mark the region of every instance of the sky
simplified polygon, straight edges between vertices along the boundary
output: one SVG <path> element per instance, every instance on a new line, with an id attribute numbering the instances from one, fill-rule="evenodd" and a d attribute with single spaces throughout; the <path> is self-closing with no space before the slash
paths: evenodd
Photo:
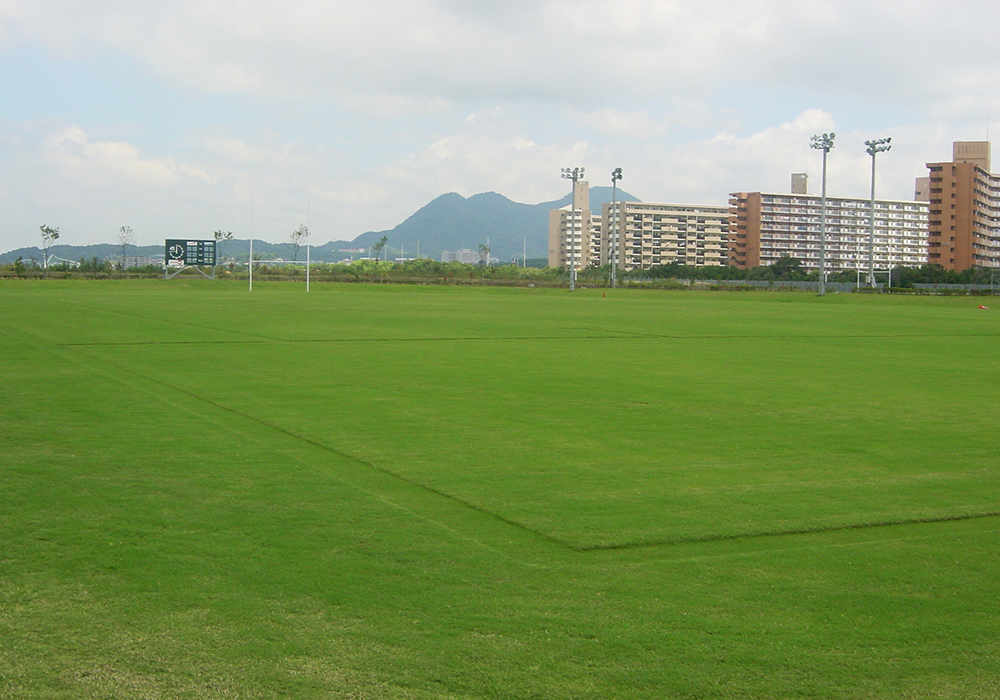
<path id="1" fill-rule="evenodd" d="M 892 150 L 877 157 L 878 198 L 912 200 L 915 178 L 926 174 L 925 163 L 950 160 L 953 140 L 988 140 L 991 116 L 1000 121 L 1000 3 L 979 0 L 891 2 L 887 0 L 618 0 L 614 3 L 585 0 L 300 0 L 294 4 L 244 0 L 0 0 L 0 252 L 40 244 L 40 225 L 59 227 L 61 244 L 116 243 L 120 226 L 131 226 L 138 245 L 161 244 L 165 238 L 210 238 L 216 229 L 281 243 L 304 223 L 316 245 L 393 227 L 440 194 L 495 192 L 527 205 L 555 200 L 570 192 L 561 168 L 584 167 L 591 186 L 610 186 L 612 169 L 623 168 L 622 189 L 645 201 L 725 205 L 731 191 L 788 192 L 791 172 L 808 172 L 811 192 L 821 189 L 822 152 L 809 147 L 811 135 L 837 133 L 828 161 L 828 194 L 868 197 L 872 170 L 864 140 L 891 136 Z"/>

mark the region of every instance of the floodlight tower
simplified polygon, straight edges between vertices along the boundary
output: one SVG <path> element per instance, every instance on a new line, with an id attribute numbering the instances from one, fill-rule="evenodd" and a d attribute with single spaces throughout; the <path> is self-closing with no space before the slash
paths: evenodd
<path id="1" fill-rule="evenodd" d="M 874 268 L 875 210 L 875 172 L 876 154 L 890 150 L 891 136 L 880 139 L 865 141 L 866 149 L 872 160 L 871 171 L 871 190 L 869 236 L 868 265 L 868 285 L 872 288 L 876 287 Z"/>
<path id="2" fill-rule="evenodd" d="M 831 132 L 820 135 L 814 135 L 811 139 L 811 147 L 823 151 L 822 170 L 821 220 L 820 225 L 820 273 L 819 296 L 825 295 L 825 287 L 826 267 L 825 263 L 826 241 L 826 202 L 827 180 L 827 155 L 834 146 L 835 133 Z"/>
<path id="3" fill-rule="evenodd" d="M 577 167 L 575 168 L 562 168 L 561 173 L 561 178 L 572 180 L 573 186 L 571 193 L 570 211 L 570 215 L 568 223 L 570 248 L 569 254 L 570 274 L 570 291 L 575 291 L 576 272 L 577 262 L 574 241 L 575 209 L 575 201 L 576 183 L 584 177 L 585 167 Z M 581 226 L 580 239 L 581 247 L 583 234 Z"/>
<path id="4" fill-rule="evenodd" d="M 612 219 L 610 248 L 612 257 L 611 278 L 611 287 L 616 289 L 617 283 L 618 235 L 618 218 L 616 192 L 617 184 L 622 178 L 622 168 L 618 167 L 612 171 L 611 176 L 613 187 L 613 200 L 611 214 Z"/>

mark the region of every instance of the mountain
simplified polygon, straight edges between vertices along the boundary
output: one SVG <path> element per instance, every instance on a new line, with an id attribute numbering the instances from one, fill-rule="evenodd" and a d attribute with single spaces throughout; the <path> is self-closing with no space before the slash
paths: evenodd
<path id="1" fill-rule="evenodd" d="M 69 261 L 76 262 L 83 260 L 89 261 L 94 258 L 100 261 L 111 259 L 117 260 L 121 255 L 121 246 L 112 244 L 98 244 L 82 246 L 76 246 L 64 244 L 56 244 L 49 249 L 49 254 L 53 260 L 53 264 Z M 43 252 L 41 247 L 33 246 L 14 250 L 0 254 L 0 264 L 10 264 L 20 258 L 26 261 L 33 261 L 40 264 L 43 258 Z M 127 255 L 132 256 L 155 256 L 162 257 L 164 253 L 164 245 L 148 246 L 128 246 Z"/>
<path id="2" fill-rule="evenodd" d="M 548 211 L 569 205 L 571 197 L 569 193 L 558 200 L 531 205 L 515 202 L 493 191 L 466 198 L 456 193 L 444 194 L 433 200 L 392 229 L 362 233 L 351 242 L 333 241 L 311 248 L 312 260 L 326 262 L 339 261 L 351 254 L 342 252 L 368 248 L 385 236 L 387 254 L 390 259 L 402 253 L 409 257 L 419 255 L 440 259 L 442 250 L 478 249 L 479 245 L 489 244 L 492 257 L 502 261 L 520 258 L 526 249 L 528 258 L 546 258 L 548 253 Z M 118 259 L 121 248 L 111 244 L 80 246 L 60 244 L 50 248 L 50 254 L 65 260 Z M 254 240 L 254 253 L 273 258 L 292 259 L 292 243 L 272 243 Z M 0 264 L 12 263 L 19 258 L 40 261 L 43 253 L 39 247 L 28 247 L 0 254 Z M 590 189 L 591 212 L 600 213 L 604 204 L 612 201 L 612 187 L 594 187 Z M 235 239 L 222 244 L 222 255 L 246 260 L 249 241 Z M 129 246 L 128 255 L 163 257 L 163 245 Z M 617 201 L 641 201 L 624 191 L 618 190 Z M 305 250 L 299 250 L 298 259 L 305 260 Z"/>
<path id="3" fill-rule="evenodd" d="M 548 253 L 548 218 L 550 210 L 567 206 L 572 198 L 569 193 L 559 200 L 532 205 L 517 203 L 495 192 L 488 192 L 466 198 L 456 193 L 444 194 L 430 202 L 393 229 L 367 232 L 353 239 L 352 246 L 365 249 L 385 236 L 390 256 L 401 249 L 408 255 L 416 255 L 418 243 L 421 255 L 439 258 L 442 250 L 476 249 L 488 240 L 492 256 L 502 261 L 521 257 L 526 246 L 528 258 L 546 258 Z M 591 212 L 601 212 L 603 204 L 612 202 L 612 187 L 595 187 L 590 190 Z M 642 201 L 619 189 L 617 196 L 618 201 Z"/>

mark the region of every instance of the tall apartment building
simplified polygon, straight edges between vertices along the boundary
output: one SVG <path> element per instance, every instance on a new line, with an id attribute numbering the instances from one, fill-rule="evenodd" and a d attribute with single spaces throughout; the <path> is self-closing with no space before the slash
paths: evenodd
<path id="1" fill-rule="evenodd" d="M 820 239 L 821 197 L 815 195 L 744 192 L 730 194 L 729 263 L 742 269 L 770 265 L 785 255 L 797 259 L 806 270 L 818 270 L 820 262 Z M 918 266 L 927 263 L 928 205 L 923 201 L 875 200 L 874 268 L 883 270 L 898 266 Z M 868 268 L 871 200 L 827 196 L 825 267 L 830 272 Z"/>
<path id="2" fill-rule="evenodd" d="M 604 205 L 601 220 L 602 239 L 600 265 L 611 261 L 611 251 L 616 250 L 612 240 L 615 236 L 619 238 L 617 267 L 625 270 L 642 269 L 674 263 L 693 266 L 715 266 L 726 265 L 728 261 L 727 241 L 729 228 L 729 208 L 718 206 L 633 202 L 627 201 Z"/>
<path id="3" fill-rule="evenodd" d="M 1000 268 L 1000 177 L 990 173 L 990 142 L 954 142 L 952 162 L 928 163 L 929 177 L 917 180 L 918 197 L 926 197 L 929 207 L 928 261 L 958 272 L 973 267 Z"/>
<path id="4" fill-rule="evenodd" d="M 583 248 L 583 259 L 581 265 L 582 269 L 591 266 L 599 266 L 605 263 L 607 259 L 607 242 L 602 225 L 602 219 L 598 216 L 591 215 L 589 224 L 586 228 L 585 240 Z"/>
<path id="5" fill-rule="evenodd" d="M 589 184 L 586 180 L 575 181 L 573 188 L 572 204 L 549 212 L 548 263 L 549 267 L 574 267 L 578 270 L 588 266 L 586 261 L 591 255 L 590 251 L 592 238 L 590 235 L 591 215 L 589 204 Z"/>

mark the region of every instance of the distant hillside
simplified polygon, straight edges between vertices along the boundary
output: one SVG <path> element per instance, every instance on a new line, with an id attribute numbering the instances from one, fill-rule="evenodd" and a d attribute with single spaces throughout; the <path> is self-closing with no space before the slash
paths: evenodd
<path id="1" fill-rule="evenodd" d="M 121 256 L 121 247 L 111 244 L 99 244 L 86 246 L 56 245 L 49 250 L 55 264 L 67 261 L 88 261 L 96 257 L 99 261 L 116 260 Z M 292 243 L 270 243 L 255 238 L 254 243 L 254 256 L 266 259 L 292 260 L 294 253 Z M 348 254 L 341 252 L 355 248 L 351 242 L 339 241 L 312 248 L 312 259 L 317 262 L 336 262 L 344 259 Z M 233 259 L 244 263 L 249 258 L 249 239 L 234 239 L 224 242 L 220 247 L 220 258 Z M 43 252 L 40 247 L 27 247 L 0 254 L 0 264 L 9 264 L 20 258 L 26 261 L 34 261 L 40 264 L 43 257 Z M 129 246 L 127 255 L 164 258 L 164 244 L 146 246 Z M 297 256 L 298 260 L 305 261 L 307 252 L 306 248 L 301 246 Z"/>
<path id="2" fill-rule="evenodd" d="M 333 241 L 311 247 L 311 258 L 318 262 L 332 262 L 364 255 L 353 251 L 368 248 L 383 236 L 387 237 L 386 250 L 390 259 L 403 253 L 408 257 L 419 255 L 439 259 L 443 250 L 478 249 L 479 245 L 489 243 L 493 257 L 503 261 L 521 257 L 525 249 L 529 258 L 546 258 L 548 243 L 548 211 L 569 205 L 570 193 L 558 200 L 531 205 L 515 202 L 497 193 L 489 192 L 467 198 L 455 193 L 440 195 L 391 230 L 365 232 L 352 241 Z M 77 246 L 60 244 L 50 248 L 50 254 L 64 260 L 117 259 L 121 253 L 120 247 L 112 244 Z M 253 252 L 267 258 L 293 259 L 292 243 L 270 243 L 255 239 Z M 0 263 L 11 263 L 18 259 L 42 261 L 41 247 L 26 247 L 0 254 Z M 249 253 L 249 240 L 234 240 L 222 244 L 222 256 L 246 261 Z M 591 212 L 600 213 L 604 204 L 612 201 L 612 187 L 595 187 L 590 190 Z M 163 244 L 148 246 L 129 246 L 128 255 L 163 257 Z M 617 201 L 640 201 L 631 194 L 618 190 Z M 305 260 L 306 252 L 303 248 L 298 254 L 298 260 Z"/>
<path id="3" fill-rule="evenodd" d="M 442 250 L 477 249 L 479 245 L 489 243 L 492 256 L 502 260 L 520 258 L 526 246 L 528 258 L 548 257 L 548 211 L 570 204 L 570 193 L 559 200 L 532 205 L 518 203 L 491 191 L 466 198 L 454 192 L 438 197 L 392 229 L 364 233 L 353 240 L 353 246 L 360 248 L 368 247 L 385 236 L 390 254 L 403 250 L 408 255 L 415 255 L 418 246 L 421 255 L 439 258 Z M 611 202 L 613 192 L 611 187 L 595 187 L 590 190 L 591 211 L 600 212 L 604 203 Z M 641 201 L 628 193 L 618 190 L 618 201 Z"/>
<path id="4" fill-rule="evenodd" d="M 59 244 L 51 247 L 49 253 L 55 263 L 70 261 L 77 262 L 82 260 L 89 261 L 95 258 L 100 261 L 111 259 L 117 259 L 122 255 L 120 246 L 112 244 L 100 244 L 81 246 Z M 43 257 L 42 247 L 31 246 L 14 250 L 0 254 L 0 264 L 11 263 L 20 258 L 26 261 L 34 261 L 41 264 Z M 127 255 L 132 256 L 154 256 L 163 257 L 164 249 L 163 244 L 154 246 L 129 246 Z"/>

